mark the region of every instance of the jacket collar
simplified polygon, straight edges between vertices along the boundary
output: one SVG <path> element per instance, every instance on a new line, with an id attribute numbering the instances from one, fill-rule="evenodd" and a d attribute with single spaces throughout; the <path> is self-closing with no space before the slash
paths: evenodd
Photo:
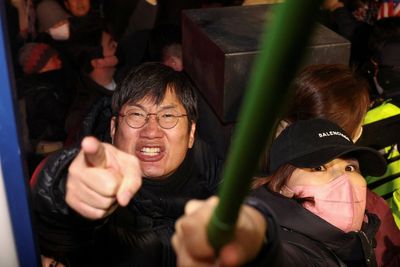
<path id="1" fill-rule="evenodd" d="M 330 224 L 316 215 L 306 209 L 300 204 L 293 199 L 287 198 L 277 193 L 273 193 L 264 187 L 259 189 L 264 191 L 263 198 L 265 202 L 269 205 L 276 215 L 277 222 L 282 229 L 288 229 L 306 236 L 311 239 L 322 243 L 342 259 L 348 261 L 352 261 L 363 260 L 372 250 L 375 234 L 379 226 L 379 220 L 374 214 L 367 214 L 369 220 L 369 224 L 364 224 L 362 230 L 358 232 L 352 232 L 346 233 Z"/>

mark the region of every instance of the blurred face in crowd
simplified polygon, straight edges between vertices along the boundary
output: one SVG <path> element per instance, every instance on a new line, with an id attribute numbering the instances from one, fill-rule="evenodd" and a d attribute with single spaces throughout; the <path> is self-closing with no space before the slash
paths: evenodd
<path id="1" fill-rule="evenodd" d="M 118 59 L 115 55 L 117 47 L 117 44 L 109 33 L 103 31 L 102 36 L 103 58 L 102 60 L 104 65 L 104 67 L 115 67 L 118 63 Z"/>
<path id="2" fill-rule="evenodd" d="M 55 55 L 51 57 L 46 64 L 40 71 L 40 72 L 44 72 L 54 70 L 61 69 L 62 67 L 62 62 L 59 56 L 60 55 Z"/>
<path id="3" fill-rule="evenodd" d="M 111 135 L 115 146 L 120 149 L 128 153 L 136 156 L 139 160 L 144 177 L 155 179 L 162 179 L 174 173 L 184 160 L 188 149 L 192 147 L 194 142 L 195 127 L 195 123 L 189 122 L 187 116 L 180 116 L 188 114 L 173 89 L 167 89 L 164 100 L 157 106 L 152 99 L 146 97 L 136 103 L 125 104 L 121 109 L 119 118 L 114 117 L 111 124 Z M 133 128 L 128 125 L 128 118 L 127 114 L 143 114 L 145 118 L 147 114 L 151 114 L 148 118 L 147 122 L 140 128 Z M 174 115 L 179 116 L 175 126 L 167 129 L 161 127 L 155 114 L 159 117 Z"/>
<path id="4" fill-rule="evenodd" d="M 182 48 L 181 44 L 174 44 L 170 45 L 164 49 L 164 53 L 162 61 L 163 63 L 164 64 L 170 67 L 176 71 L 181 71 L 183 70 L 182 53 Z"/>
<path id="5" fill-rule="evenodd" d="M 85 16 L 89 11 L 91 7 L 91 5 L 90 0 L 68 0 L 64 2 L 66 7 L 72 14 L 73 15 L 78 17 L 83 16 Z"/>
<path id="6" fill-rule="evenodd" d="M 48 32 L 54 40 L 60 40 L 58 41 L 68 40 L 70 36 L 70 32 L 69 23 L 68 19 L 63 19 L 65 20 L 61 20 L 48 29 Z"/>

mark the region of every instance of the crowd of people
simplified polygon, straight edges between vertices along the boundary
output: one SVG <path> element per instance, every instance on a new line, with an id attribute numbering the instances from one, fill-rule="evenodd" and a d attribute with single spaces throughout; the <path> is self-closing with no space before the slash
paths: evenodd
<path id="1" fill-rule="evenodd" d="M 164 14 L 171 6 L 160 0 L 115 1 L 87 0 L 11 0 L 6 3 L 9 10 L 9 31 L 25 152 L 30 179 L 34 226 L 43 266 L 306 266 L 400 266 L 400 172 L 397 134 L 383 135 L 400 125 L 400 52 L 400 3 L 396 1 L 352 1 L 326 0 L 321 7 L 320 21 L 352 42 L 350 65 L 322 64 L 304 67 L 292 84 L 294 95 L 283 113 L 277 117 L 275 131 L 268 144 L 250 191 L 241 208 L 233 239 L 216 252 L 207 241 L 207 225 L 218 202 L 217 194 L 224 162 L 214 149 L 195 132 L 202 115 L 198 113 L 197 89 L 184 69 L 179 18 L 175 14 L 183 8 L 193 8 L 283 2 L 277 1 L 190 1 L 173 5 L 172 17 Z"/>

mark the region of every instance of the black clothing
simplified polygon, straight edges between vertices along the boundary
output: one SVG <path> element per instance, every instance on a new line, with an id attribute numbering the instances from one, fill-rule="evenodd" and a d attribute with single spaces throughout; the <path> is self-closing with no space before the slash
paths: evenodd
<path id="1" fill-rule="evenodd" d="M 70 209 L 65 202 L 65 186 L 68 166 L 78 152 L 77 148 L 68 149 L 50 157 L 32 188 L 32 192 L 36 225 L 36 231 L 42 254 L 53 257 L 69 266 L 175 266 L 176 262 L 170 241 L 173 232 L 176 219 L 183 215 L 185 202 L 193 198 L 204 199 L 214 194 L 219 182 L 220 162 L 209 152 L 209 148 L 200 140 L 196 140 L 194 147 L 189 151 L 183 163 L 175 173 L 165 180 L 159 181 L 144 179 L 142 187 L 131 201 L 127 207 L 120 207 L 106 219 L 97 221 L 89 221 L 79 216 Z"/>
<path id="2" fill-rule="evenodd" d="M 85 118 L 82 123 L 82 128 L 74 143 L 80 142 L 85 136 L 94 136 L 98 139 L 103 142 L 111 143 L 112 141 L 110 133 L 110 122 L 113 116 L 111 105 L 111 98 L 106 96 L 102 98 L 94 104 Z"/>
<path id="3" fill-rule="evenodd" d="M 351 65 L 358 67 L 362 66 L 367 60 L 367 45 L 372 26 L 365 22 L 357 20 L 352 13 L 351 8 L 347 7 L 340 7 L 331 12 L 330 11 L 330 16 L 331 22 L 325 22 L 324 24 L 339 34 L 347 39 L 351 42 L 351 46 L 350 61 Z"/>
<path id="4" fill-rule="evenodd" d="M 134 68 L 146 60 L 146 52 L 151 32 L 155 25 L 158 11 L 158 5 L 152 5 L 143 0 L 138 1 L 126 0 L 120 1 L 113 1 L 112 4 L 115 8 L 126 6 L 125 13 L 128 9 L 130 15 L 125 24 L 120 24 L 119 28 L 120 34 L 117 38 L 118 42 L 117 52 L 117 56 L 120 60 L 117 72 L 114 76 L 122 79 Z M 111 17 L 116 18 L 116 23 L 119 19 L 122 23 L 123 16 L 120 16 L 121 8 L 113 10 L 118 12 L 117 17 L 115 14 Z M 127 7 L 134 4 L 135 6 Z M 112 9 L 109 11 L 113 12 Z"/>
<path id="5" fill-rule="evenodd" d="M 279 226 L 278 233 L 272 233 L 276 239 L 267 238 L 274 250 L 267 254 L 265 258 L 274 263 L 272 266 L 305 266 L 322 266 L 326 267 L 347 266 L 376 266 L 374 250 L 375 242 L 374 237 L 379 227 L 380 223 L 379 219 L 373 214 L 368 214 L 368 224 L 364 224 L 361 231 L 345 233 L 309 211 L 296 201 L 271 192 L 263 186 L 253 192 L 247 203 L 260 211 L 268 218 L 276 218 L 270 221 L 268 228 L 272 228 L 271 223 Z"/>
<path id="6" fill-rule="evenodd" d="M 85 118 L 94 104 L 102 98 L 105 97 L 111 97 L 114 91 L 109 90 L 93 81 L 88 75 L 81 74 L 76 85 L 76 89 L 71 106 L 68 112 L 65 127 L 69 134 L 73 134 L 79 132 L 82 126 L 82 122 Z"/>
<path id="7" fill-rule="evenodd" d="M 55 70 L 42 73 L 28 75 L 19 79 L 17 85 L 19 97 L 25 99 L 27 119 L 27 123 L 29 130 L 29 135 L 32 142 L 33 140 L 33 146 L 35 146 L 36 141 L 42 140 L 53 141 L 64 141 L 66 134 L 64 128 L 65 117 L 71 101 L 71 88 L 63 71 L 64 70 Z"/>

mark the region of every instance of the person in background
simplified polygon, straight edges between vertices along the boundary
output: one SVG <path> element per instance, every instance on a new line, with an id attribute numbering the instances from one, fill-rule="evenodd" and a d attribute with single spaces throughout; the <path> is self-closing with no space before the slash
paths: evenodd
<path id="1" fill-rule="evenodd" d="M 400 105 L 400 57 L 398 52 L 400 51 L 400 17 L 388 17 L 377 21 L 372 28 L 368 43 L 368 59 L 361 71 L 362 74 L 369 78 L 372 90 L 371 91 L 373 98 L 379 101 L 379 97 L 385 100 L 392 99 L 393 104 Z"/>
<path id="2" fill-rule="evenodd" d="M 35 42 L 46 43 L 57 50 L 63 63 L 63 69 L 70 78 L 67 82 L 73 85 L 76 83 L 77 75 L 77 69 L 72 62 L 71 57 L 68 53 L 68 48 L 70 47 L 71 39 L 73 35 L 73 26 L 70 20 L 71 16 L 56 0 L 41 0 L 36 6 L 36 20 L 38 23 L 38 33 L 34 40 Z"/>
<path id="3" fill-rule="evenodd" d="M 8 41 L 10 49 L 14 70 L 14 75 L 18 78 L 22 75 L 22 71 L 19 66 L 17 57 L 18 51 L 25 43 L 31 41 L 35 34 L 33 25 L 31 7 L 29 3 L 24 0 L 8 0 L 4 2 L 5 13 L 7 24 Z"/>
<path id="4" fill-rule="evenodd" d="M 74 16 L 79 17 L 85 16 L 90 13 L 91 7 L 91 0 L 65 0 L 64 3 L 65 8 Z"/>
<path id="5" fill-rule="evenodd" d="M 161 62 L 177 71 L 183 71 L 182 53 L 182 49 L 181 32 L 180 26 L 171 24 L 160 24 L 155 27 L 152 31 L 150 37 L 148 48 L 149 54 L 149 61 L 156 61 Z"/>
<path id="6" fill-rule="evenodd" d="M 384 18 L 400 16 L 400 3 L 396 0 L 353 0 L 349 1 L 341 0 L 325 0 L 321 7 L 328 12 L 328 19 L 323 23 L 347 39 L 351 42 L 351 56 L 350 61 L 352 65 L 358 68 L 362 67 L 369 59 L 367 46 L 364 44 L 368 43 L 373 26 L 374 27 L 375 23 Z"/>
<path id="7" fill-rule="evenodd" d="M 119 1 L 106 3 L 107 11 L 105 14 L 105 19 L 110 25 L 110 29 L 119 44 L 117 53 L 121 61 L 120 67 L 118 69 L 117 76 L 122 77 L 129 73 L 131 69 L 145 62 L 146 52 L 149 42 L 150 35 L 152 30 L 156 24 L 159 7 L 158 0 L 140 0 L 132 2 L 132 1 L 121 0 Z M 125 16 L 117 16 L 121 13 L 121 9 L 124 9 Z M 131 5 L 135 2 L 135 6 Z"/>
<path id="8" fill-rule="evenodd" d="M 50 35 L 52 39 L 60 41 L 64 41 L 69 39 L 70 35 L 69 18 L 71 17 L 62 7 L 57 1 L 53 0 L 42 0 L 37 4 L 36 8 L 36 12 L 38 24 L 38 33 L 46 33 Z M 42 36 L 36 37 L 40 40 L 40 38 L 47 38 Z"/>
<path id="9" fill-rule="evenodd" d="M 389 204 L 398 227 L 400 228 L 400 191 L 399 180 L 400 172 L 398 142 L 399 144 L 398 132 L 400 125 L 398 117 L 400 113 L 400 17 L 389 17 L 378 20 L 373 26 L 369 41 L 369 49 L 368 60 L 363 69 L 364 73 L 369 79 L 371 87 L 371 94 L 374 101 L 374 105 L 367 113 L 364 125 L 365 132 L 360 140 L 361 144 L 375 148 L 381 151 L 388 162 L 388 169 L 384 176 L 380 177 L 366 177 L 369 188 L 385 199 Z"/>
<path id="10" fill-rule="evenodd" d="M 19 50 L 18 56 L 18 60 L 24 75 L 17 80 L 18 95 L 23 101 L 23 106 L 26 112 L 26 122 L 28 127 L 30 148 L 27 150 L 33 152 L 28 158 L 30 171 L 32 171 L 35 165 L 44 155 L 62 148 L 66 135 L 64 128 L 66 114 L 70 103 L 71 91 L 72 89 L 67 86 L 66 78 L 62 70 L 62 62 L 57 51 L 46 43 L 28 43 Z"/>
<path id="11" fill-rule="evenodd" d="M 83 120 L 88 113 L 90 109 L 97 101 L 103 97 L 111 97 L 117 86 L 114 77 L 118 63 L 118 59 L 116 55 L 117 44 L 109 32 L 106 26 L 100 18 L 96 19 L 90 18 L 75 31 L 74 36 L 68 48 L 68 53 L 71 57 L 74 66 L 79 69 L 79 76 L 73 101 L 68 113 L 65 127 L 71 140 L 67 142 L 73 143 L 74 137 L 79 131 Z"/>
<path id="12" fill-rule="evenodd" d="M 273 142 L 270 155 L 270 173 L 267 183 L 253 192 L 242 207 L 232 240 L 222 247 L 218 254 L 212 248 L 207 241 L 207 225 L 217 201 L 213 200 L 198 202 L 189 202 L 186 207 L 184 216 L 176 222 L 176 231 L 173 237 L 173 243 L 178 259 L 178 266 L 238 266 L 250 261 L 255 266 L 301 266 L 305 263 L 310 266 L 377 266 L 372 244 L 379 225 L 379 219 L 365 209 L 366 203 L 366 183 L 362 175 L 381 174 L 385 172 L 385 160 L 378 152 L 370 148 L 356 146 L 345 132 L 335 124 L 324 119 L 299 120 L 288 126 Z"/>

